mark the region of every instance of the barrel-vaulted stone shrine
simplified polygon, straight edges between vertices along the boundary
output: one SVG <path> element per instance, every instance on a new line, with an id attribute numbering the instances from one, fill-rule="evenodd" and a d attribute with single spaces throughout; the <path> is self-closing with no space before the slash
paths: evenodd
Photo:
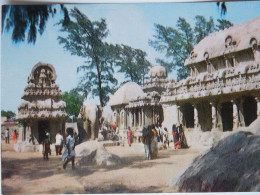
<path id="1" fill-rule="evenodd" d="M 194 48 L 190 55 L 186 60 L 184 65 L 190 69 L 190 76 L 178 82 L 168 78 L 165 68 L 161 66 L 153 66 L 150 70 L 150 79 L 145 81 L 143 87 L 130 83 L 123 85 L 111 98 L 109 102 L 116 118 L 117 124 L 122 135 L 126 137 L 126 130 L 128 126 L 135 132 L 140 131 L 144 125 L 161 124 L 169 130 L 171 130 L 173 124 L 182 124 L 186 132 L 191 134 L 187 137 L 195 137 L 192 135 L 205 133 L 214 135 L 219 132 L 234 131 L 248 126 L 260 116 L 260 17 L 254 19 L 211 34 L 199 42 Z M 130 90 L 129 85 L 134 86 L 134 90 Z"/>
<path id="2" fill-rule="evenodd" d="M 25 100 L 18 106 L 18 119 L 23 126 L 23 129 L 20 141 L 17 143 L 16 150 L 22 151 L 25 150 L 30 150 L 34 151 L 39 149 L 37 147 L 42 142 L 45 134 L 45 130 L 49 131 L 51 136 L 51 141 L 54 142 L 56 133 L 61 130 L 64 134 L 65 122 L 68 116 L 65 110 L 66 104 L 65 102 L 60 100 L 62 94 L 58 86 L 55 82 L 56 78 L 57 78 L 55 68 L 50 64 L 38 62 L 33 68 L 28 78 L 27 85 L 21 98 Z M 28 149 L 23 149 L 22 145 L 28 145 Z M 33 146 L 35 147 L 29 147 L 29 145 Z"/>

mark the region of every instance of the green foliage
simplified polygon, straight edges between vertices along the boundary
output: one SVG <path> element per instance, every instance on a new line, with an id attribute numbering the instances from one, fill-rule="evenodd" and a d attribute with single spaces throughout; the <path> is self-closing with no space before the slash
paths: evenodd
<path id="1" fill-rule="evenodd" d="M 90 21 L 88 17 L 84 14 L 80 12 L 77 8 L 71 10 L 70 16 L 76 21 L 71 21 L 61 27 L 61 31 L 67 33 L 66 37 L 59 36 L 58 39 L 60 44 L 64 45 L 64 48 L 69 51 L 73 55 L 81 56 L 86 59 L 85 63 L 78 67 L 77 71 L 83 71 L 84 75 L 82 77 L 80 82 L 79 87 L 84 93 L 86 98 L 90 93 L 94 96 L 99 96 L 100 105 L 104 107 L 109 98 L 108 95 L 114 93 L 117 81 L 114 77 L 114 67 L 116 56 L 117 47 L 111 44 L 105 42 L 104 40 L 108 35 L 108 31 L 106 22 L 103 18 L 101 21 Z M 64 20 L 61 20 L 59 24 L 63 24 Z"/>
<path id="2" fill-rule="evenodd" d="M 218 31 L 226 29 L 224 28 L 228 28 L 232 26 L 233 26 L 233 22 L 232 24 L 230 21 L 223 19 L 217 19 L 217 20 L 219 24 L 217 25 L 216 26 L 215 30 Z"/>
<path id="3" fill-rule="evenodd" d="M 163 26 L 159 24 L 155 24 L 155 29 L 156 31 L 154 36 L 154 40 L 149 40 L 149 45 L 155 48 L 155 50 L 161 53 L 164 53 L 166 60 L 160 59 L 156 59 L 157 63 L 158 63 L 166 68 L 169 73 L 173 70 L 177 70 L 177 80 L 184 79 L 189 76 L 189 72 L 188 68 L 184 66 L 184 62 L 189 56 L 195 44 L 196 44 L 211 33 L 225 27 L 228 27 L 232 25 L 232 23 L 226 20 L 217 20 L 219 24 L 215 28 L 215 25 L 212 17 L 208 20 L 203 16 L 195 16 L 195 25 L 193 29 L 190 24 L 183 18 L 179 18 L 176 25 L 176 28 L 168 27 Z"/>
<path id="4" fill-rule="evenodd" d="M 12 40 L 16 43 L 25 41 L 25 35 L 28 31 L 27 38 L 27 42 L 35 44 L 37 37 L 37 31 L 42 35 L 46 27 L 46 23 L 51 15 L 53 17 L 56 12 L 55 5 L 2 5 L 2 32 L 7 32 L 12 29 Z M 61 9 L 64 15 L 64 24 L 69 21 L 69 17 L 68 12 L 65 6 L 61 4 Z"/>
<path id="5" fill-rule="evenodd" d="M 83 104 L 84 98 L 84 96 L 79 93 L 81 91 L 77 88 L 73 89 L 68 92 L 63 93 L 61 99 L 66 102 L 66 111 L 69 116 L 73 116 L 77 117 L 79 113 L 80 109 Z"/>
<path id="6" fill-rule="evenodd" d="M 211 33 L 214 32 L 215 28 L 214 27 L 214 22 L 212 17 L 211 16 L 209 21 L 206 20 L 204 16 L 200 16 L 199 15 L 195 16 L 195 18 L 196 21 L 194 30 L 196 41 L 196 43 L 198 43 L 205 37 Z"/>
<path id="7" fill-rule="evenodd" d="M 16 114 L 15 113 L 11 111 L 7 111 L 1 110 L 1 116 L 3 117 L 7 117 L 7 119 L 15 118 Z"/>
<path id="8" fill-rule="evenodd" d="M 147 79 L 146 75 L 148 72 L 149 67 L 151 66 L 150 62 L 146 59 L 147 53 L 139 49 L 135 49 L 131 47 L 126 45 L 121 45 L 123 46 L 118 46 L 119 50 L 118 51 L 117 65 L 120 67 L 119 72 L 123 73 L 125 74 L 125 78 L 129 78 L 125 82 L 131 81 L 134 82 L 138 83 L 139 85 L 143 85 L 145 77 Z"/>

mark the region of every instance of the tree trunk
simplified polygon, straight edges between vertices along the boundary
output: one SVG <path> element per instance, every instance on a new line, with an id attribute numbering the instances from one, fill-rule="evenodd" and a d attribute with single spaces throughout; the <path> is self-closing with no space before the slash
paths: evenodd
<path id="1" fill-rule="evenodd" d="M 99 94 L 100 104 L 103 108 L 105 106 L 104 104 L 102 90 L 102 86 L 101 73 L 98 60 L 97 56 L 95 54 L 95 59 L 96 65 L 98 76 L 98 86 Z"/>

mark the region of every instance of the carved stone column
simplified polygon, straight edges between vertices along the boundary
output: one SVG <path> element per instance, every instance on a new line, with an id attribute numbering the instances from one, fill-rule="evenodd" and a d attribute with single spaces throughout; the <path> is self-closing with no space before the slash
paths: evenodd
<path id="1" fill-rule="evenodd" d="M 228 58 L 224 55 L 225 65 L 227 69 L 229 66 Z"/>
<path id="2" fill-rule="evenodd" d="M 239 126 L 239 115 L 237 103 L 237 100 L 231 100 L 231 101 L 233 105 L 233 130 L 236 130 Z"/>
<path id="3" fill-rule="evenodd" d="M 152 111 L 152 124 L 155 124 L 155 110 L 153 106 Z"/>
<path id="4" fill-rule="evenodd" d="M 238 106 L 239 112 L 240 126 L 244 126 L 243 127 L 245 126 L 245 122 L 243 112 L 244 114 L 243 108 L 244 98 L 240 98 L 240 100 Z"/>
<path id="5" fill-rule="evenodd" d="M 134 117 L 133 116 L 134 123 L 134 127 L 136 127 L 136 113 L 134 109 L 133 115 Z"/>
<path id="6" fill-rule="evenodd" d="M 194 130 L 201 130 L 199 123 L 198 112 L 197 104 L 193 104 L 194 110 Z"/>
<path id="7" fill-rule="evenodd" d="M 179 124 L 181 124 L 180 115 L 180 105 L 177 105 L 177 120 Z"/>
<path id="8" fill-rule="evenodd" d="M 220 130 L 218 131 L 223 131 L 222 119 L 221 112 L 221 104 L 218 104 L 217 107 L 217 128 Z"/>
<path id="9" fill-rule="evenodd" d="M 260 117 L 260 96 L 256 97 L 255 98 L 255 99 L 257 103 L 257 117 Z"/>
<path id="10" fill-rule="evenodd" d="M 131 128 L 133 123 L 132 118 L 133 118 L 132 115 L 132 110 L 130 108 L 129 113 L 129 125 Z"/>
<path id="11" fill-rule="evenodd" d="M 127 128 L 126 127 L 126 121 L 125 123 L 126 119 L 125 121 L 126 115 L 124 108 L 122 111 L 121 109 L 120 116 L 120 121 L 123 129 Z"/>
<path id="12" fill-rule="evenodd" d="M 138 115 L 139 119 L 138 117 L 139 126 L 140 128 L 142 124 L 141 121 L 142 123 L 141 117 L 142 119 L 141 113 L 141 109 L 138 110 Z"/>
<path id="13" fill-rule="evenodd" d="M 233 66 L 235 67 L 237 65 L 235 56 L 233 54 L 232 56 Z"/>
<path id="14" fill-rule="evenodd" d="M 217 130 L 217 113 L 216 102 L 212 101 L 213 102 L 210 102 L 212 113 L 212 130 Z"/>
<path id="15" fill-rule="evenodd" d="M 145 119 L 144 112 L 144 108 L 142 108 L 142 128 L 145 124 Z"/>

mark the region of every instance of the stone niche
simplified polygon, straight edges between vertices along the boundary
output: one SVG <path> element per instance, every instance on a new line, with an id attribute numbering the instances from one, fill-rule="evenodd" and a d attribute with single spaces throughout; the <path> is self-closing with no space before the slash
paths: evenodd
<path id="1" fill-rule="evenodd" d="M 46 129 L 51 135 L 51 142 L 54 143 L 56 133 L 60 131 L 64 134 L 65 128 L 65 122 L 68 116 L 65 110 L 66 104 L 65 102 L 60 100 L 62 94 L 58 86 L 55 82 L 56 78 L 57 78 L 55 68 L 50 64 L 38 62 L 33 68 L 29 76 L 28 75 L 27 85 L 24 90 L 22 97 L 24 101 L 19 105 L 18 110 L 18 119 L 20 123 L 23 127 L 22 134 L 20 133 L 18 141 L 14 147 L 16 151 L 36 151 L 40 149 L 39 145 L 41 144 L 44 138 Z"/>

